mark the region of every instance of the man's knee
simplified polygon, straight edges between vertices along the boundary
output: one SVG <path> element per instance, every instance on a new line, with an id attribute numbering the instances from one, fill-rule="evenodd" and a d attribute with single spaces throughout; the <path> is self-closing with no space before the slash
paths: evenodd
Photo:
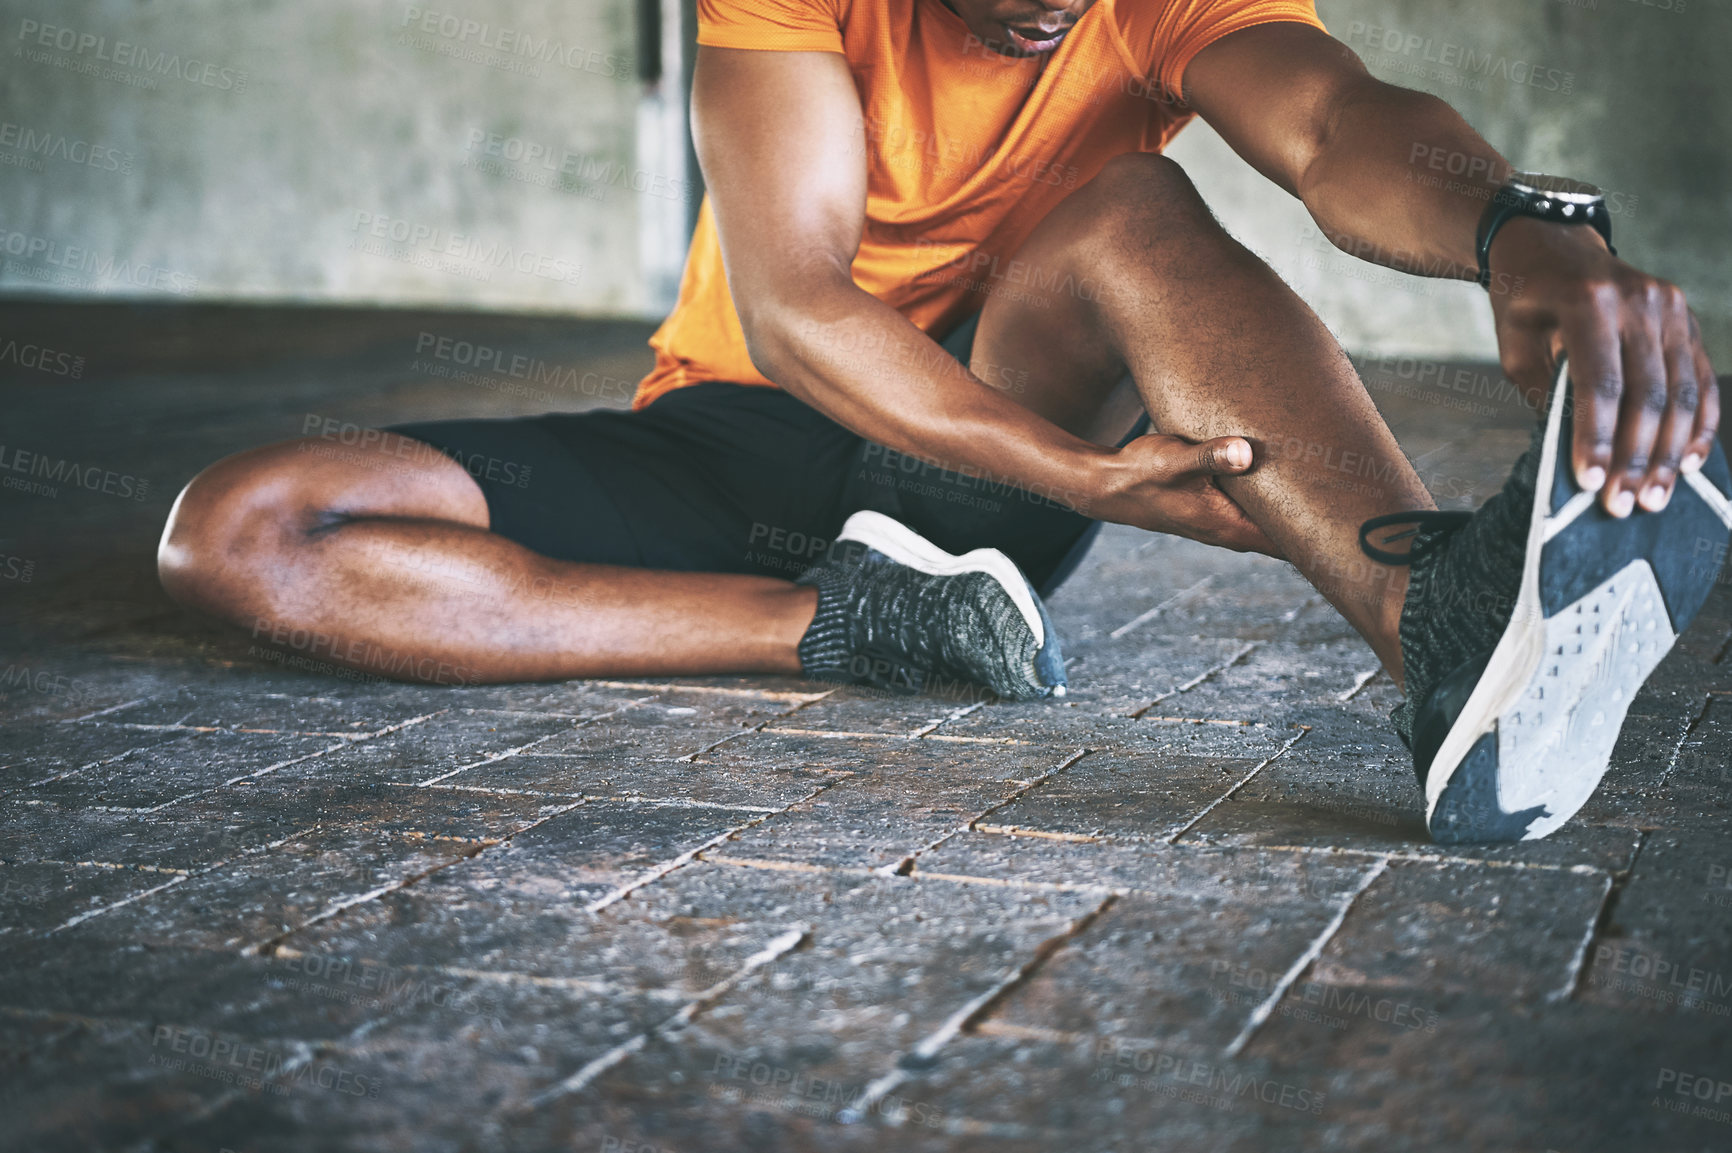
<path id="1" fill-rule="evenodd" d="M 230 591 L 249 580 L 249 570 L 276 547 L 303 500 L 292 459 L 275 450 L 289 446 L 273 446 L 225 457 L 196 475 L 174 500 L 157 553 L 159 579 L 170 596 L 181 603 L 207 609 L 219 609 Z"/>
<path id="2" fill-rule="evenodd" d="M 325 532 L 352 519 L 395 518 L 448 521 L 485 529 L 490 521 L 483 491 L 467 471 L 433 446 L 390 432 L 352 445 L 316 436 L 264 446 L 224 458 L 194 477 L 174 502 L 158 550 L 159 578 L 175 600 L 224 614 L 240 601 L 254 601 L 290 561 Z"/>
<path id="3" fill-rule="evenodd" d="M 1106 162 L 1095 180 L 1110 185 L 1132 185 L 1164 191 L 1173 191 L 1192 188 L 1188 176 L 1177 162 L 1161 154 L 1135 152 L 1116 155 Z"/>
<path id="4" fill-rule="evenodd" d="M 1141 246 L 1192 230 L 1188 226 L 1218 229 L 1216 222 L 1183 168 L 1171 159 L 1153 153 L 1125 153 L 1110 159 L 1090 183 L 1079 191 L 1080 206 L 1101 237 L 1117 239 L 1134 232 Z"/>

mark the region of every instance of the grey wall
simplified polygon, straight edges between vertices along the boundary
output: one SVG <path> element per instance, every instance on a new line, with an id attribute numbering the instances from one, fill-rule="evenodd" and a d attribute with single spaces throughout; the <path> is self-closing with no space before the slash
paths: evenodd
<path id="1" fill-rule="evenodd" d="M 217 5 L 188 0 L 0 0 L 0 293 L 116 293 L 429 304 L 653 315 L 671 298 L 688 210 L 679 0 L 662 0 L 662 83 L 638 80 L 638 7 L 634 0 L 454 0 L 416 5 L 335 0 L 257 0 Z M 1532 0 L 1320 0 L 1324 20 L 1384 78 L 1447 96 L 1515 163 L 1591 178 L 1614 193 L 1619 245 L 1630 256 L 1691 290 L 1723 369 L 1732 366 L 1732 195 L 1732 6 L 1717 0 Z M 1471 286 L 1421 280 L 1347 259 L 1316 237 L 1302 209 L 1230 155 L 1205 126 L 1192 126 L 1174 149 L 1229 227 L 1282 271 L 1354 350 L 1490 356 L 1494 347 L 1484 295 Z M 1454 63 L 1469 50 L 1490 62 L 1483 73 Z M 489 134 L 515 154 L 487 156 Z M 440 13 L 429 32 L 411 12 Z"/>
<path id="2" fill-rule="evenodd" d="M 681 256 L 684 120 L 681 100 L 638 80 L 634 0 L 440 0 L 416 5 L 348 0 L 0 0 L 0 289 L 422 303 L 633 313 L 660 307 Z"/>

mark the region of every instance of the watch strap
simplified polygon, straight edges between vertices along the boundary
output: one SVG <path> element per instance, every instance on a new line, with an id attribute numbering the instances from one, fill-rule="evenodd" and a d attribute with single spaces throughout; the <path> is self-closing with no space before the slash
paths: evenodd
<path id="1" fill-rule="evenodd" d="M 1477 281 L 1481 287 L 1489 289 L 1492 277 L 1489 261 L 1492 243 L 1501 227 L 1510 219 L 1517 216 L 1525 216 L 1549 222 L 1593 227 L 1601 236 L 1612 254 L 1617 255 L 1612 240 L 1609 212 L 1603 199 L 1579 217 L 1566 217 L 1557 211 L 1545 212 L 1536 207 L 1538 196 L 1518 190 L 1506 183 L 1494 196 L 1482 214 L 1477 231 L 1476 248 L 1478 267 Z"/>

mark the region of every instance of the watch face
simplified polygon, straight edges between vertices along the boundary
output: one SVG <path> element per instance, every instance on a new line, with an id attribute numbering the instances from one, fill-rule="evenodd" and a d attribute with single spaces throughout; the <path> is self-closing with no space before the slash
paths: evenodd
<path id="1" fill-rule="evenodd" d="M 1588 204 L 1603 200 L 1603 193 L 1597 186 L 1571 178 L 1528 172 L 1516 172 L 1511 175 L 1510 184 L 1520 191 L 1538 193 L 1567 204 Z"/>

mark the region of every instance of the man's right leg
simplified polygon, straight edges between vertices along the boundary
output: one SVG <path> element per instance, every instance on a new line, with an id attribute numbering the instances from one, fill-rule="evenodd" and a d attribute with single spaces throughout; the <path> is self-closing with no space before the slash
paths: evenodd
<path id="1" fill-rule="evenodd" d="M 294 644 L 308 656 L 403 679 L 493 682 L 603 676 L 768 672 L 799 675 L 798 644 L 813 616 L 817 590 L 763 576 L 657 571 L 551 560 L 489 530 L 489 509 L 482 490 L 461 465 L 426 446 L 387 431 L 366 447 L 313 439 L 279 443 L 230 456 L 201 472 L 176 499 L 158 551 L 163 586 L 175 600 L 248 629 L 261 640 Z"/>

